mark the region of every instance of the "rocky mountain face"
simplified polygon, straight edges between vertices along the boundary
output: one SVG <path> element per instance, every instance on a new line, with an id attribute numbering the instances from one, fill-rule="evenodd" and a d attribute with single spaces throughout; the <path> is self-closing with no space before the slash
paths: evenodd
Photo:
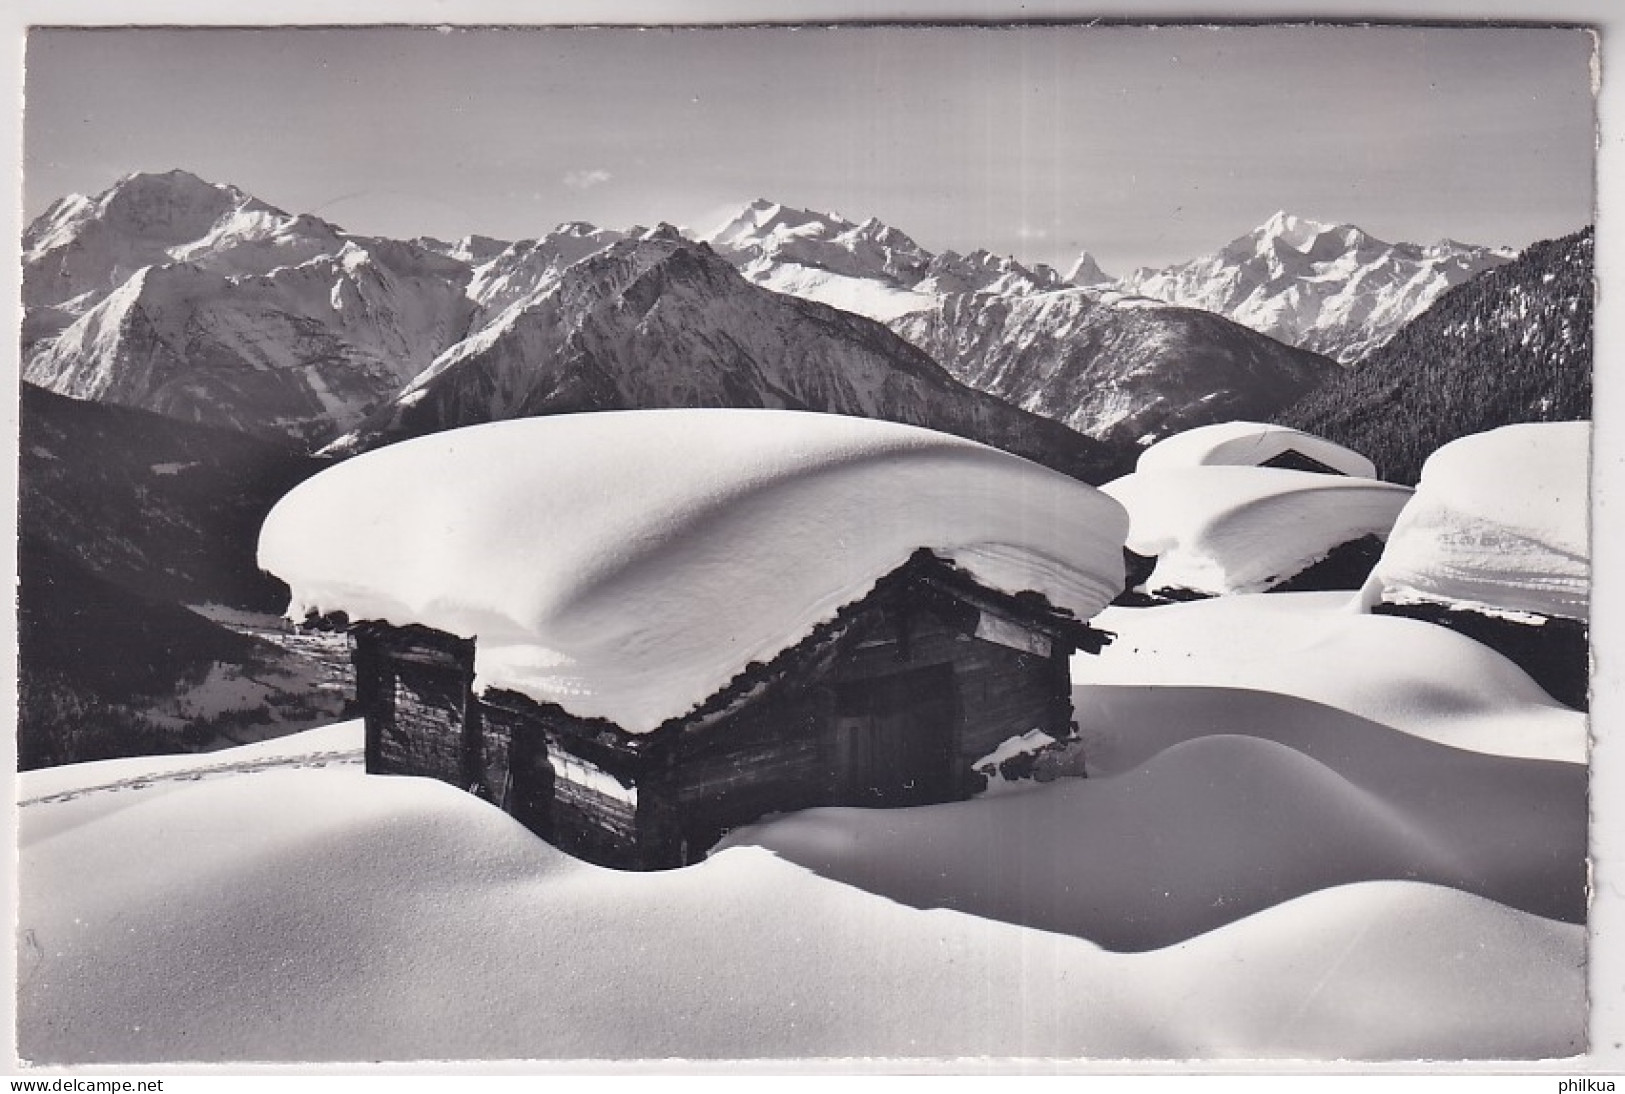
<path id="1" fill-rule="evenodd" d="M 1007 298 L 985 293 L 946 298 L 934 309 L 901 317 L 892 326 L 905 338 L 945 364 L 961 382 L 1115 444 L 1142 444 L 1191 427 L 1235 419 L 1252 420 L 1271 414 L 1336 375 L 1339 368 L 1326 358 L 1282 345 L 1210 313 L 1181 308 L 1114 306 L 1081 289 Z"/>
<path id="2" fill-rule="evenodd" d="M 1074 286 L 1086 288 L 1115 285 L 1116 279 L 1104 271 L 1094 256 L 1090 252 L 1086 251 L 1081 253 L 1065 277 L 1067 283 Z"/>
<path id="3" fill-rule="evenodd" d="M 479 422 L 556 413 L 659 407 L 734 406 L 816 410 L 916 424 L 980 440 L 1090 481 L 1099 481 L 1120 466 L 1120 455 L 1073 431 L 959 384 L 929 357 L 872 320 L 754 285 L 711 249 L 664 228 L 619 242 L 566 268 L 554 281 L 507 309 L 479 333 L 447 351 L 393 400 L 327 451 L 343 456 L 413 436 Z"/>
<path id="4" fill-rule="evenodd" d="M 831 304 L 879 320 L 939 362 L 960 382 L 1115 444 L 1158 438 L 1174 430 L 1236 416 L 1267 416 L 1335 373 L 1331 361 L 1281 344 L 1219 317 L 1159 305 L 1117 289 L 1091 258 L 1080 259 L 1069 282 L 1048 266 L 1029 267 L 985 252 L 933 255 L 902 232 L 873 220 L 858 223 L 758 200 L 706 238 L 751 281 L 780 292 Z"/>
<path id="5" fill-rule="evenodd" d="M 1217 313 L 1288 344 L 1318 352 L 1341 362 L 1355 362 L 1368 355 L 1447 290 L 1511 259 L 1511 252 L 1444 240 L 1428 245 L 1386 243 L 1351 225 L 1330 225 L 1279 212 L 1260 227 L 1208 255 L 1162 269 L 1141 268 L 1118 281 L 1118 289 L 1171 303 Z"/>
<path id="6" fill-rule="evenodd" d="M 486 237 L 400 242 L 353 235 L 314 217 L 289 215 L 234 189 L 175 172 L 127 177 L 99 196 L 64 198 L 30 228 L 25 246 L 24 378 L 58 393 L 320 446 L 349 431 L 376 432 L 375 410 L 401 421 L 428 421 L 427 411 L 402 412 L 401 398 L 427 398 L 415 383 L 428 369 L 516 347 L 551 301 L 567 299 L 584 315 L 593 281 L 568 274 L 577 264 L 652 233 L 569 223 L 540 238 L 510 243 Z M 1072 272 L 1095 287 L 1080 289 L 1046 266 L 1031 267 L 984 251 L 931 253 L 895 227 L 757 201 L 708 236 L 712 250 L 757 287 L 883 322 L 933 358 L 961 383 L 1115 444 L 1234 414 L 1265 417 L 1331 373 L 1326 363 L 1224 322 L 1195 317 L 1116 290 L 1091 260 Z M 891 417 L 905 415 L 896 398 L 854 394 L 878 389 L 874 375 L 785 387 L 762 373 L 760 390 L 736 372 L 725 385 L 697 378 L 691 396 L 747 405 L 800 405 L 860 414 L 889 400 Z M 576 397 L 587 380 L 570 362 L 535 361 L 534 372 L 558 371 L 563 389 L 544 400 L 531 390 L 524 405 L 680 405 L 676 379 L 639 388 L 617 378 L 615 396 Z M 874 349 L 875 332 L 797 310 L 816 340 L 838 330 Z M 934 420 L 987 418 L 987 409 L 944 413 L 939 391 L 936 410 L 911 412 Z M 687 339 L 672 331 L 673 345 L 720 340 L 720 331 Z M 733 343 L 761 343 L 758 331 L 729 330 Z M 753 321 L 712 308 L 712 324 Z M 544 344 L 527 335 L 525 352 L 540 352 Z M 470 405 L 445 420 L 469 420 Z"/>
<path id="7" fill-rule="evenodd" d="M 769 289 L 813 300 L 887 322 L 910 312 L 931 308 L 942 296 L 976 291 L 1015 295 L 1064 287 L 1065 282 L 1053 269 L 1041 265 L 1031 269 L 1010 258 L 979 250 L 963 256 L 951 250 L 934 255 L 901 231 L 872 218 L 856 224 L 835 214 L 798 209 L 759 199 L 744 208 L 726 224 L 702 237 L 714 250 L 734 264 L 746 278 Z"/>
<path id="8" fill-rule="evenodd" d="M 346 234 L 312 217 L 291 217 L 233 189 L 176 173 L 129 176 L 95 199 L 73 197 L 59 202 L 30 228 L 25 245 L 24 379 L 64 395 L 150 410 L 186 420 L 308 441 L 329 439 L 415 376 L 438 352 L 465 335 L 476 308 L 466 291 L 471 272 L 467 263 L 414 245 Z"/>
<path id="9" fill-rule="evenodd" d="M 1415 483 L 1427 455 L 1449 440 L 1516 422 L 1582 420 L 1592 414 L 1594 275 L 1594 230 L 1588 228 L 1563 238 L 1535 244 L 1511 261 L 1447 292 L 1357 367 L 1281 412 L 1276 420 L 1332 439 L 1371 456 L 1386 479 Z"/>
<path id="10" fill-rule="evenodd" d="M 291 216 L 229 185 L 212 184 L 179 170 L 161 174 L 133 174 L 97 196 L 70 195 L 56 202 L 24 232 L 24 303 L 57 307 L 78 316 L 144 267 L 187 262 L 228 274 L 261 274 L 338 249 L 340 230 L 313 216 Z"/>

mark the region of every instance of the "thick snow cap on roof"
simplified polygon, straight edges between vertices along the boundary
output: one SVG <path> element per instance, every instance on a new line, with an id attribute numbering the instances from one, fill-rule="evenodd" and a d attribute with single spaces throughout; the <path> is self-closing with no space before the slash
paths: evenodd
<path id="1" fill-rule="evenodd" d="M 1260 465 L 1292 449 L 1346 475 L 1374 480 L 1378 476 L 1373 462 L 1357 452 L 1314 435 L 1282 426 L 1242 421 L 1232 421 L 1200 427 L 1173 435 L 1150 446 L 1141 453 L 1136 465 L 1138 471 L 1209 465 Z"/>
<path id="2" fill-rule="evenodd" d="M 1325 558 L 1337 545 L 1372 534 L 1384 537 L 1411 496 L 1410 488 L 1371 480 L 1284 469 L 1246 466 L 1193 466 L 1138 471 L 1104 486 L 1103 491 L 1123 504 L 1132 518 L 1127 547 L 1138 554 L 1158 558 L 1155 570 L 1145 584 L 1148 589 L 1185 589 L 1218 595 L 1264 591 Z"/>
<path id="3" fill-rule="evenodd" d="M 1081 620 L 1093 616 L 1121 590 L 1127 517 L 1117 503 L 1088 486 L 993 448 L 924 429 L 862 419 L 786 411 L 659 410 L 571 415 L 503 422 L 441 433 L 377 450 L 331 468 L 298 487 L 275 507 L 261 531 L 259 563 L 292 587 L 291 617 L 343 611 L 352 619 L 423 625 L 476 639 L 478 685 L 512 689 L 583 716 L 605 716 L 631 732 L 647 731 L 707 699 L 751 661 L 770 661 L 923 547 L 1005 592 L 1035 591 Z"/>
<path id="4" fill-rule="evenodd" d="M 1464 437 L 1441 447 L 1426 461 L 1414 500 L 1405 508 L 1363 593 L 1365 603 L 1427 601 L 1480 610 L 1586 620 L 1589 609 L 1590 559 L 1588 540 L 1590 422 L 1518 424 Z"/>

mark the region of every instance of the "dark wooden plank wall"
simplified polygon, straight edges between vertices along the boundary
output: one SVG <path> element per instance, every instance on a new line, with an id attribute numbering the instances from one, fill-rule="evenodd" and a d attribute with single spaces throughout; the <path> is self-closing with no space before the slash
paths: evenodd
<path id="1" fill-rule="evenodd" d="M 1066 645 L 1045 656 L 974 637 L 978 613 L 962 605 L 935 610 L 908 601 L 905 595 L 872 604 L 835 645 L 793 667 L 761 695 L 710 727 L 688 729 L 653 749 L 603 724 L 582 723 L 558 709 L 507 696 L 495 704 L 472 699 L 472 643 L 420 629 L 374 628 L 357 636 L 358 691 L 368 722 L 368 771 L 431 776 L 485 795 L 512 811 L 518 808 L 524 774 L 508 775 L 521 733 L 556 759 L 550 786 L 533 788 L 552 801 L 544 813 L 539 800 L 525 823 L 571 854 L 606 865 L 645 868 L 697 861 L 726 830 L 773 813 L 832 803 L 838 795 L 832 729 L 837 690 L 935 665 L 952 665 L 954 698 L 949 726 L 959 794 L 968 795 L 980 785 L 969 766 L 1007 738 L 1037 728 L 1063 736 L 1071 716 Z M 636 794 L 604 793 L 592 783 L 616 776 L 636 784 Z"/>
<path id="2" fill-rule="evenodd" d="M 772 697 L 746 708 L 723 725 L 689 736 L 683 743 L 676 763 L 666 780 L 684 844 L 683 858 L 696 860 L 728 830 L 771 813 L 796 810 L 831 803 L 833 778 L 826 738 L 830 700 L 828 694 L 791 689 L 798 698 Z"/>
<path id="3" fill-rule="evenodd" d="M 479 715 L 479 739 L 477 743 L 478 752 L 474 762 L 480 795 L 508 809 L 511 795 L 510 772 L 512 737 L 514 726 L 512 718 L 497 716 L 482 704 L 476 704 Z"/>
<path id="4" fill-rule="evenodd" d="M 471 694 L 473 644 L 448 635 L 432 636 L 408 630 L 373 628 L 358 633 L 354 658 L 357 670 L 358 693 L 366 725 L 366 764 L 368 772 L 436 778 L 466 790 L 473 780 L 469 744 L 478 740 L 478 713 Z"/>
<path id="5" fill-rule="evenodd" d="M 946 620 L 926 610 L 908 614 L 902 633 L 897 613 L 877 611 L 849 634 L 826 671 L 808 668 L 819 682 L 785 680 L 774 695 L 759 700 L 718 726 L 689 732 L 682 743 L 672 783 L 690 860 L 695 860 L 726 831 L 767 814 L 829 804 L 837 799 L 831 729 L 835 687 L 935 665 L 953 666 L 958 713 L 951 730 L 960 792 L 967 796 L 982 786 L 970 766 L 1008 738 L 1039 728 L 1059 737 L 1068 731 L 1071 711 L 1067 649 L 1059 646 L 1049 658 L 979 639 L 966 632 L 968 619 Z"/>
<path id="6" fill-rule="evenodd" d="M 967 767 L 1009 737 L 1038 727 L 1056 736 L 1066 733 L 1071 713 L 1065 650 L 1046 657 L 972 637 L 930 613 L 919 613 L 908 618 L 907 659 L 901 657 L 897 633 L 877 628 L 841 661 L 832 680 L 855 680 L 927 665 L 949 663 L 954 666 L 959 709 L 955 751 Z"/>

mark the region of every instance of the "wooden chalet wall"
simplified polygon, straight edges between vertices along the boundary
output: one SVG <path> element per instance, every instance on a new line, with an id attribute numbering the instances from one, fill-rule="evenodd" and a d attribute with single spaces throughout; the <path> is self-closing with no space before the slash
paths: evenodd
<path id="1" fill-rule="evenodd" d="M 365 755 L 368 772 L 433 777 L 467 790 L 479 783 L 479 711 L 472 694 L 474 643 L 422 627 L 397 628 L 363 623 L 354 628 L 357 698 L 364 715 L 366 731 Z"/>
<path id="2" fill-rule="evenodd" d="M 1070 730 L 1070 645 L 1054 642 L 1044 651 L 1021 650 L 974 635 L 984 613 L 958 606 L 901 604 L 882 601 L 869 607 L 848 633 L 821 657 L 776 681 L 770 693 L 716 724 L 687 728 L 677 746 L 671 775 L 685 859 L 695 861 L 728 830 L 770 813 L 824 805 L 889 806 L 964 799 L 982 786 L 971 765 L 1009 737 L 1040 729 L 1060 739 Z M 866 720 L 881 732 L 907 732 L 910 719 L 916 719 L 915 748 L 890 758 L 911 764 L 905 774 L 915 785 L 899 784 L 896 767 L 861 772 L 840 739 L 841 729 L 861 733 Z"/>
<path id="3" fill-rule="evenodd" d="M 619 868 L 644 869 L 683 863 L 662 861 L 650 848 L 661 807 L 655 785 L 658 772 L 638 747 L 642 742 L 605 722 L 576 719 L 555 705 L 542 705 L 516 693 L 493 689 L 481 699 L 485 725 L 499 727 L 509 743 L 512 777 L 500 804 L 519 821 L 556 846 L 584 860 Z"/>
<path id="4" fill-rule="evenodd" d="M 1039 625 L 1035 613 L 1014 599 L 952 584 L 944 566 L 906 568 L 772 663 L 753 666 L 699 709 L 645 734 L 629 734 L 606 720 L 576 718 L 559 707 L 498 689 L 472 696 L 473 643 L 422 628 L 355 626 L 358 696 L 367 720 L 367 771 L 434 777 L 487 797 L 551 843 L 590 862 L 630 869 L 670 868 L 699 860 L 724 832 L 770 814 L 821 805 L 906 806 L 966 798 L 982 785 L 971 765 L 1010 737 L 1040 729 L 1058 738 L 1068 735 L 1071 720 L 1069 658 L 1076 644 L 1100 637 L 1078 624 Z"/>

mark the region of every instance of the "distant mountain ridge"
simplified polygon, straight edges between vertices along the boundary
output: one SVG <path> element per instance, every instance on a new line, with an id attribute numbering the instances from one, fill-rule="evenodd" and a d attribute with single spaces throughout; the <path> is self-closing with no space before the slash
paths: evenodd
<path id="1" fill-rule="evenodd" d="M 143 267 L 173 263 L 191 263 L 233 274 L 261 274 L 338 249 L 341 231 L 315 216 L 292 216 L 230 185 L 209 183 L 183 170 L 127 175 L 95 198 L 74 194 L 57 201 L 24 230 L 24 303 L 31 305 L 66 306 L 72 314 L 81 314 Z"/>
<path id="2" fill-rule="evenodd" d="M 1563 238 L 1536 243 L 1512 260 L 1444 294 L 1356 368 L 1283 410 L 1275 420 L 1334 440 L 1371 456 L 1386 479 L 1414 483 L 1427 456 L 1445 442 L 1515 422 L 1582 420 L 1592 415 L 1594 277 L 1594 230 L 1588 227 Z"/>
<path id="3" fill-rule="evenodd" d="M 858 224 L 832 213 L 820 213 L 759 199 L 747 205 L 724 225 L 700 236 L 750 280 L 769 289 L 817 301 L 887 322 L 907 313 L 931 308 L 942 295 L 976 291 L 1012 295 L 1063 288 L 1067 284 L 1054 269 L 1041 265 L 1030 268 L 1010 258 L 979 249 L 965 256 L 951 250 L 937 254 L 926 250 L 905 233 L 872 217 Z"/>
<path id="4" fill-rule="evenodd" d="M 326 440 L 416 375 L 441 349 L 464 336 L 475 309 L 467 293 L 468 265 L 409 243 L 348 234 L 314 217 L 289 215 L 239 191 L 177 171 L 161 175 L 129 175 L 95 198 L 63 198 L 29 228 L 24 245 L 25 332 L 23 377 L 58 394 L 150 410 L 187 420 L 271 436 Z"/>
<path id="5" fill-rule="evenodd" d="M 1129 444 L 1233 416 L 1256 417 L 1273 412 L 1336 373 L 1331 361 L 1279 343 L 1227 320 L 1124 295 L 1087 255 L 1074 268 L 1072 277 L 1091 286 L 1083 289 L 1047 266 L 1029 266 L 986 252 L 932 254 L 900 231 L 873 219 L 857 224 L 831 213 L 814 213 L 758 199 L 706 237 L 751 280 L 776 291 L 823 302 L 878 319 L 936 359 L 959 381 L 1100 439 Z"/>
<path id="6" fill-rule="evenodd" d="M 1141 268 L 1118 280 L 1118 289 L 1219 314 L 1284 342 L 1352 364 L 1372 352 L 1445 291 L 1511 259 L 1510 251 L 1443 240 L 1433 244 L 1387 243 L 1352 225 L 1323 223 L 1282 212 L 1212 254 L 1161 269 Z"/>
<path id="7" fill-rule="evenodd" d="M 479 333 L 448 350 L 396 397 L 326 451 L 344 456 L 408 437 L 480 422 L 555 413 L 659 407 L 739 406 L 808 409 L 916 424 L 986 442 L 1089 481 L 1100 481 L 1122 463 L 1122 456 L 1078 433 L 957 383 L 932 359 L 872 320 L 765 289 L 748 281 L 706 244 L 692 242 L 667 226 L 637 237 L 622 239 L 570 266 L 504 311 Z"/>
<path id="8" fill-rule="evenodd" d="M 287 214 L 239 190 L 176 172 L 127 176 L 99 196 L 64 198 L 30 226 L 25 242 L 24 378 L 59 393 L 317 445 L 354 429 L 442 361 L 486 352 L 509 316 L 558 291 L 568 269 L 624 241 L 648 239 L 648 228 L 606 229 L 574 221 L 536 239 L 387 240 L 355 235 L 313 216 Z M 1481 247 L 1386 245 L 1350 226 L 1328 226 L 1283 214 L 1209 258 L 1114 281 L 1086 254 L 1069 275 L 984 251 L 932 253 L 895 226 L 756 200 L 702 238 L 751 284 L 879 321 L 929 355 L 959 382 L 1112 444 L 1139 443 L 1228 417 L 1266 418 L 1338 374 L 1330 360 L 1256 333 L 1243 322 L 1347 359 L 1440 286 L 1496 259 Z M 1159 293 L 1213 314 L 1152 300 Z M 774 401 L 754 392 L 745 405 Z"/>

